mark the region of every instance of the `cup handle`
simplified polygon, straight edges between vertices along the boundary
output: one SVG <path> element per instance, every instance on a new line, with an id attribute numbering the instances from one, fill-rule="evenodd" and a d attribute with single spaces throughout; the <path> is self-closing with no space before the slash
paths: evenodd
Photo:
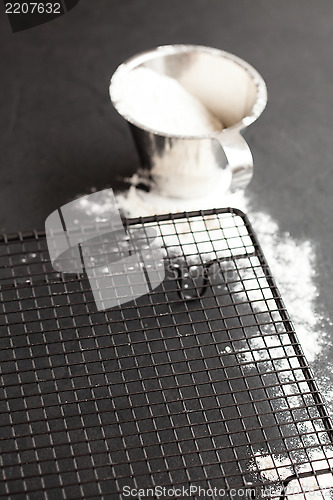
<path id="1" fill-rule="evenodd" d="M 241 134 L 239 130 L 230 130 L 223 132 L 218 136 L 218 140 L 226 156 L 229 168 L 230 168 L 232 177 L 230 187 L 230 191 L 234 191 L 241 188 L 245 188 L 251 180 L 253 173 L 253 159 L 251 151 L 247 143 Z"/>

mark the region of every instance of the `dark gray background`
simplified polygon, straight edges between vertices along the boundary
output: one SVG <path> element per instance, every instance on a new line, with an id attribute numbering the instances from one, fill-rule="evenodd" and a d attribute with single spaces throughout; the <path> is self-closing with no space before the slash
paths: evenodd
<path id="1" fill-rule="evenodd" d="M 0 23 L 0 155 L 1 163 L 0 186 L 0 230 L 8 232 L 43 228 L 45 219 L 53 210 L 80 194 L 89 192 L 90 188 L 119 187 L 121 177 L 136 170 L 137 157 L 125 123 L 112 108 L 108 94 L 109 78 L 119 63 L 133 54 L 160 44 L 173 43 L 194 43 L 218 47 L 236 54 L 251 63 L 264 77 L 268 85 L 269 104 L 261 118 L 247 130 L 245 135 L 252 149 L 255 160 L 255 174 L 249 189 L 257 209 L 266 211 L 276 220 L 283 231 L 288 231 L 296 238 L 307 238 L 316 243 L 317 265 L 318 303 L 333 317 L 332 295 L 333 261 L 332 243 L 333 219 L 332 131 L 333 33 L 333 2 L 329 0 L 81 0 L 77 7 L 59 19 L 29 30 L 13 34 L 2 5 Z"/>

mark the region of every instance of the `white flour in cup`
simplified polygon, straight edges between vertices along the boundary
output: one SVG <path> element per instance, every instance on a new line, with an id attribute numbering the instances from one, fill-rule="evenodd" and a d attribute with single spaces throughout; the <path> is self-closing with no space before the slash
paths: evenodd
<path id="1" fill-rule="evenodd" d="M 224 129 L 220 120 L 216 117 L 196 98 L 182 87 L 175 79 L 158 73 L 150 68 L 139 67 L 127 73 L 119 82 L 115 81 L 112 85 L 112 95 L 119 112 L 127 118 L 132 119 L 146 127 L 162 134 L 186 136 L 199 136 Z"/>

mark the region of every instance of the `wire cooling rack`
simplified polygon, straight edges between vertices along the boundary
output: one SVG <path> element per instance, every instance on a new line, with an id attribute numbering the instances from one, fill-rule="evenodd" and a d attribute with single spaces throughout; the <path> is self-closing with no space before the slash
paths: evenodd
<path id="1" fill-rule="evenodd" d="M 35 233 L 4 236 L 0 242 L 1 352 L 0 446 L 2 479 L 0 489 L 1 497 L 13 499 L 140 498 L 288 499 L 295 500 L 332 498 L 333 431 L 327 412 L 254 233 L 245 215 L 231 208 L 128 220 L 128 226 L 154 227 L 165 252 L 166 277 L 162 284 L 146 296 L 105 312 L 98 312 L 86 276 L 59 275 L 51 268 L 44 234 Z"/>

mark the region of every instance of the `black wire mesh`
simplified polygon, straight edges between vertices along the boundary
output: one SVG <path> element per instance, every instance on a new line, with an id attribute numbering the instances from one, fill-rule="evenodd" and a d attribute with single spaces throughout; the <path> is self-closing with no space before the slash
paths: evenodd
<path id="1" fill-rule="evenodd" d="M 332 498 L 333 431 L 326 410 L 256 238 L 246 216 L 232 208 L 129 220 L 131 226 L 154 227 L 165 250 L 166 278 L 159 287 L 147 295 L 112 310 L 97 312 L 87 277 L 57 274 L 51 267 L 44 235 L 36 233 L 4 236 L 0 244 L 1 342 L 1 379 L 0 438 L 2 478 L 0 492 L 3 497 L 60 499 L 89 498 L 264 498 L 297 500 Z"/>

